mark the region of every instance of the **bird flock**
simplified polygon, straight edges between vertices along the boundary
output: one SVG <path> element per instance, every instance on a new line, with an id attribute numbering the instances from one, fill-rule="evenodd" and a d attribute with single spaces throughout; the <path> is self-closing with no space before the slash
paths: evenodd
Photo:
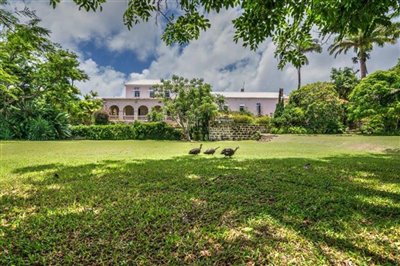
<path id="1" fill-rule="evenodd" d="M 224 148 L 221 152 L 220 154 L 224 155 L 226 157 L 232 157 L 239 148 L 239 147 L 234 148 L 236 149 L 230 148 Z M 200 147 L 198 148 L 191 149 L 189 152 L 190 155 L 197 155 L 201 153 L 201 151 L 203 144 L 200 144 Z M 215 147 L 217 148 L 210 148 L 204 151 L 204 154 L 209 155 L 214 155 L 215 153 L 220 147 Z"/>

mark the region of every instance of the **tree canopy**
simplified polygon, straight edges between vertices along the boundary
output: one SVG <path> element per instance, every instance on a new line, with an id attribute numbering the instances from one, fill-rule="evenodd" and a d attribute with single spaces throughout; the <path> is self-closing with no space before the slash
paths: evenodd
<path id="1" fill-rule="evenodd" d="M 274 118 L 274 124 L 284 131 L 280 133 L 307 133 L 340 133 L 343 129 L 343 125 L 342 123 L 344 112 L 341 102 L 335 89 L 333 84 L 324 82 L 318 82 L 303 86 L 299 89 L 292 92 L 289 97 L 289 101 L 284 110 L 281 116 Z"/>
<path id="2" fill-rule="evenodd" d="M 207 139 L 209 122 L 215 117 L 218 111 L 218 104 L 220 100 L 215 96 L 211 94 L 212 89 L 209 84 L 204 83 L 202 79 L 195 79 L 189 80 L 182 77 L 173 76 L 171 80 L 162 80 L 162 84 L 156 88 L 158 92 L 157 94 L 163 97 L 164 104 L 164 108 L 167 114 L 181 126 L 184 132 L 185 137 L 189 140 L 192 138 L 199 139 Z"/>
<path id="3" fill-rule="evenodd" d="M 101 101 L 94 98 L 98 95 L 92 92 L 83 96 L 73 82 L 78 81 L 86 81 L 88 77 L 79 67 L 79 62 L 76 54 L 62 49 L 59 45 L 52 43 L 49 39 L 50 32 L 46 29 L 39 26 L 40 20 L 34 16 L 26 23 L 19 23 L 17 18 L 11 12 L 7 14 L 12 22 L 0 32 L 0 125 L 2 129 L 0 138 L 39 139 L 54 139 L 69 137 L 69 123 L 90 123 L 92 113 L 101 107 Z"/>
<path id="4" fill-rule="evenodd" d="M 349 108 L 350 116 L 353 120 L 358 120 L 362 122 L 362 130 L 366 133 L 376 133 L 399 132 L 400 128 L 400 60 L 397 66 L 387 71 L 377 71 L 371 74 L 361 81 L 355 88 L 349 97 L 351 101 Z"/>
<path id="5" fill-rule="evenodd" d="M 172 2 L 165 0 L 150 1 L 146 0 L 127 0 L 127 7 L 123 19 L 125 24 L 130 28 L 139 23 L 147 21 L 153 17 L 159 18 L 166 22 L 162 39 L 168 44 L 177 43 L 184 44 L 199 37 L 201 32 L 211 27 L 210 21 L 206 14 L 213 12 L 220 12 L 225 9 L 234 8 L 240 9 L 239 15 L 232 21 L 235 29 L 234 41 L 242 41 L 244 46 L 248 46 L 255 50 L 258 45 L 268 38 L 272 36 L 282 49 L 286 50 L 297 40 L 306 40 L 310 38 L 312 28 L 316 29 L 324 36 L 334 33 L 339 35 L 339 39 L 348 34 L 355 34 L 360 31 L 369 33 L 379 25 L 390 26 L 392 17 L 399 12 L 400 2 L 396 0 L 367 1 L 353 0 L 340 1 L 334 0 L 244 0 L 240 1 L 234 0 L 179 0 Z M 101 10 L 107 0 L 72 0 L 81 8 L 87 10 Z M 55 8 L 61 0 L 49 0 L 51 5 Z M 293 51 L 300 57 L 299 52 Z"/>
<path id="6" fill-rule="evenodd" d="M 329 48 L 330 54 L 334 54 L 336 58 L 337 54 L 346 53 L 352 48 L 357 55 L 353 58 L 353 63 L 360 63 L 360 75 L 363 79 L 368 73 L 366 61 L 370 58 L 370 53 L 373 49 L 374 45 L 381 47 L 383 47 L 386 43 L 395 44 L 400 36 L 400 22 L 396 22 L 390 25 L 376 25 L 375 29 L 371 26 L 367 30 L 359 29 L 356 33 L 350 32 L 345 34 L 343 39 L 341 36 L 336 37 L 334 42 Z"/>

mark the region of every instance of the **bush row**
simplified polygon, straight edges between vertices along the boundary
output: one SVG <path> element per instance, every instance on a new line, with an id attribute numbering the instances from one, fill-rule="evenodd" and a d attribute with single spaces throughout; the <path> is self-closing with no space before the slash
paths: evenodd
<path id="1" fill-rule="evenodd" d="M 129 139 L 140 140 L 150 139 L 155 140 L 177 140 L 181 139 L 182 134 L 180 130 L 173 127 L 169 125 L 164 122 L 150 122 L 144 123 L 136 122 L 132 124 L 97 125 L 81 126 L 72 126 L 72 134 L 73 138 L 81 138 L 93 140 L 125 140 Z"/>
<path id="2" fill-rule="evenodd" d="M 271 118 L 272 117 L 266 116 L 255 116 L 251 114 L 236 112 L 232 112 L 227 116 L 225 116 L 229 119 L 233 121 L 231 122 L 242 124 L 261 125 L 268 127 L 270 126 Z"/>

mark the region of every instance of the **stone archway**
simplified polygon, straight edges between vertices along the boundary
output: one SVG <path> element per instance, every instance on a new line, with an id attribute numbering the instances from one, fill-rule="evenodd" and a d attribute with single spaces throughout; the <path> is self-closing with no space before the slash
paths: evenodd
<path id="1" fill-rule="evenodd" d="M 143 105 L 139 107 L 138 110 L 138 115 L 141 116 L 146 116 L 148 113 L 148 108 L 147 106 L 143 106 Z"/>
<path id="2" fill-rule="evenodd" d="M 119 114 L 119 107 L 115 105 L 112 105 L 109 109 L 109 115 L 114 116 L 118 116 Z"/>
<path id="3" fill-rule="evenodd" d="M 138 119 L 141 120 L 145 121 L 149 118 L 147 116 L 149 112 L 149 111 L 147 106 L 146 106 L 143 105 L 138 108 Z"/>
<path id="4" fill-rule="evenodd" d="M 124 120 L 133 120 L 134 118 L 134 108 L 132 106 L 128 105 L 124 107 L 123 112 L 123 116 Z"/>

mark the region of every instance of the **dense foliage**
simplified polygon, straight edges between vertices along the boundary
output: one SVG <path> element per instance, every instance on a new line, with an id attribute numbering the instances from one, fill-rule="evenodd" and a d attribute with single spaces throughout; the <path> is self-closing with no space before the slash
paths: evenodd
<path id="1" fill-rule="evenodd" d="M 331 80 L 335 87 L 335 89 L 338 93 L 339 94 L 339 98 L 348 101 L 349 97 L 349 95 L 358 83 L 359 82 L 353 69 L 348 67 L 344 67 L 346 68 L 341 69 L 343 68 L 335 69 L 337 68 L 332 68 L 331 73 Z"/>
<path id="2" fill-rule="evenodd" d="M 108 112 L 107 112 L 103 110 L 98 110 L 100 111 L 95 111 L 93 114 L 93 121 L 95 125 L 105 125 L 109 123 L 109 116 Z"/>
<path id="3" fill-rule="evenodd" d="M 339 133 L 343 131 L 343 116 L 344 114 L 342 104 L 335 89 L 333 84 L 329 83 L 323 83 L 319 82 L 306 85 L 290 94 L 289 101 L 284 110 L 281 116 L 275 117 L 273 122 L 275 127 L 279 128 L 278 133 Z"/>
<path id="4" fill-rule="evenodd" d="M 400 61 L 397 66 L 387 71 L 378 71 L 368 76 L 358 84 L 350 95 L 350 100 L 349 113 L 351 118 L 355 120 L 361 121 L 362 125 L 361 129 L 365 133 L 371 134 L 372 133 L 400 133 Z"/>
<path id="5" fill-rule="evenodd" d="M 91 123 L 93 111 L 98 110 L 102 103 L 96 98 L 96 94 L 92 92 L 87 95 L 82 96 L 78 88 L 73 84 L 77 81 L 86 81 L 88 77 L 79 67 L 78 56 L 71 52 L 64 50 L 49 40 L 49 31 L 39 26 L 39 20 L 31 13 L 30 20 L 24 24 L 18 22 L 17 18 L 10 13 L 7 13 L 13 23 L 4 27 L 0 33 L 0 122 L 2 129 L 1 138 L 35 139 L 35 140 L 64 138 L 69 136 L 68 124 L 87 124 Z"/>
<path id="6" fill-rule="evenodd" d="M 144 123 L 136 122 L 132 124 L 123 124 L 101 125 L 91 125 L 87 126 L 83 125 L 79 126 L 72 126 L 72 137 L 77 138 L 81 138 L 95 140 L 126 140 L 130 139 L 141 140 L 149 139 L 156 140 L 181 140 L 182 134 L 180 130 L 170 126 L 163 122 L 155 123 L 157 122 L 150 122 Z"/>
<path id="7" fill-rule="evenodd" d="M 157 94 L 163 98 L 165 112 L 176 122 L 182 127 L 185 138 L 189 140 L 192 139 L 199 139 L 204 140 L 208 138 L 208 133 L 209 123 L 217 114 L 220 99 L 217 97 L 211 94 L 211 85 L 204 83 L 202 79 L 195 79 L 189 80 L 182 77 L 173 76 L 171 80 L 162 80 L 162 85 L 157 87 Z"/>
<path id="8" fill-rule="evenodd" d="M 164 121 L 164 112 L 163 114 L 162 110 L 158 110 L 154 108 L 153 108 L 149 114 L 148 115 L 148 120 L 152 122 L 160 122 Z"/>

